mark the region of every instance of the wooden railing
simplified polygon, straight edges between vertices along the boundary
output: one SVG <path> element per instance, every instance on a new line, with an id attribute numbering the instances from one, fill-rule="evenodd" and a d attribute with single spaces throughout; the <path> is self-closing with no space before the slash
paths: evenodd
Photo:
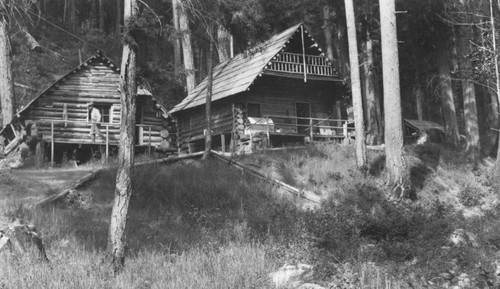
<path id="1" fill-rule="evenodd" d="M 290 53 L 285 53 L 285 52 L 277 55 L 271 62 L 271 66 L 266 69 L 271 71 L 291 73 L 304 74 L 304 62 L 302 54 Z M 311 75 L 324 76 L 334 76 L 334 70 L 333 66 L 329 63 L 325 57 L 318 56 L 306 55 L 305 63 L 306 73 Z"/>
<path id="2" fill-rule="evenodd" d="M 57 137 L 55 130 L 56 125 L 61 125 L 65 126 L 70 123 L 80 125 L 84 127 L 88 127 L 90 132 L 91 127 L 92 123 L 85 121 L 54 120 L 49 120 L 45 121 L 41 121 L 37 121 L 38 124 L 50 123 L 50 134 L 49 138 L 51 143 L 51 165 L 55 164 L 54 163 L 54 153 L 55 141 Z M 152 143 L 152 128 L 158 128 L 157 126 L 151 125 L 138 124 L 135 126 L 139 128 L 139 134 L 137 136 L 139 143 L 135 145 L 148 145 L 148 152 L 151 157 Z M 110 136 L 110 127 L 115 129 L 120 127 L 120 123 L 104 123 L 100 122 L 102 123 L 98 123 L 99 129 L 105 137 L 105 156 L 107 160 L 109 156 Z M 95 136 L 91 136 L 93 141 L 91 142 L 95 144 Z M 144 141 L 145 137 L 147 138 L 147 141 Z M 99 142 L 98 145 L 103 143 Z"/>
<path id="3" fill-rule="evenodd" d="M 293 116 L 271 115 L 266 115 L 261 119 L 264 121 L 259 121 L 253 124 L 246 124 L 246 131 L 252 131 L 256 130 L 266 132 L 267 135 L 273 134 L 294 135 L 300 135 L 309 136 L 311 140 L 315 137 L 332 138 L 343 138 L 353 136 L 354 127 L 348 125 L 353 123 L 345 119 L 315 118 L 297 117 Z"/>

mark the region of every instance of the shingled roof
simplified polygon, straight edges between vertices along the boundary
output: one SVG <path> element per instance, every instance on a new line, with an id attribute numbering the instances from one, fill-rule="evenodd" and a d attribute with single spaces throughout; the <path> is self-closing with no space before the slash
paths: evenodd
<path id="1" fill-rule="evenodd" d="M 275 35 L 268 40 L 232 58 L 218 64 L 214 69 L 213 74 L 212 101 L 216 101 L 247 90 L 259 75 L 264 71 L 266 67 L 273 58 L 284 49 L 287 43 L 296 33 L 300 33 L 300 28 L 304 24 L 300 23 L 276 35 Z M 206 102 L 207 84 L 208 80 L 206 77 L 184 100 L 168 112 L 173 113 L 183 110 L 202 105 Z M 312 39 L 307 33 L 305 36 Z"/>

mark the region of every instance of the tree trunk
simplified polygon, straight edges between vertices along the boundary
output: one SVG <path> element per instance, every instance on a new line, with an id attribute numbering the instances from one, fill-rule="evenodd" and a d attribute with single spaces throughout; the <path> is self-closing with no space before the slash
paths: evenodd
<path id="1" fill-rule="evenodd" d="M 182 46 L 184 65 L 185 72 L 186 78 L 186 87 L 188 95 L 195 88 L 196 84 L 194 62 L 194 58 L 192 48 L 191 33 L 190 33 L 188 17 L 187 18 L 186 8 L 182 4 L 182 2 L 178 2 L 178 7 L 179 25 L 182 37 Z"/>
<path id="2" fill-rule="evenodd" d="M 122 0 L 116 0 L 116 5 L 115 31 L 116 38 L 120 39 L 121 37 L 121 4 Z"/>
<path id="3" fill-rule="evenodd" d="M 11 61 L 11 47 L 8 32 L 7 22 L 4 20 L 0 20 L 0 96 L 1 116 L 1 120 L 0 127 L 7 126 L 12 120 L 15 113 L 14 84 L 13 83 Z"/>
<path id="4" fill-rule="evenodd" d="M 474 83 L 470 78 L 472 68 L 469 57 L 471 50 L 468 40 L 472 38 L 472 32 L 470 27 L 464 26 L 459 30 L 460 36 L 459 46 L 460 52 L 460 65 L 462 77 L 462 86 L 464 106 L 464 112 L 465 128 L 467 140 L 467 151 L 470 158 L 475 162 L 479 162 L 481 158 L 481 154 L 479 138 L 479 128 L 477 111 L 475 87 Z"/>
<path id="5" fill-rule="evenodd" d="M 385 128 L 385 140 L 386 166 L 388 174 L 388 183 L 395 185 L 397 197 L 404 197 L 409 181 L 408 172 L 403 159 L 403 138 L 400 87 L 399 63 L 396 20 L 395 13 L 395 0 L 380 0 L 380 13 L 381 35 L 383 76 L 384 98 Z"/>
<path id="6" fill-rule="evenodd" d="M 179 10 L 178 12 L 179 7 L 178 2 L 180 0 L 172 0 L 172 7 L 173 17 L 172 22 L 173 20 L 173 26 L 175 30 L 174 52 L 174 62 L 175 76 L 178 81 L 179 79 L 179 75 L 181 74 L 180 69 L 181 71 L 181 59 L 182 55 L 181 48 L 181 40 L 179 35 L 180 31 L 179 20 Z"/>
<path id="7" fill-rule="evenodd" d="M 418 63 L 417 66 L 415 74 L 415 81 L 413 93 L 414 98 L 415 102 L 416 112 L 418 120 L 423 120 L 423 99 L 424 93 L 422 88 L 421 79 L 421 75 L 420 77 L 421 71 L 420 66 Z"/>
<path id="8" fill-rule="evenodd" d="M 494 49 L 494 64 L 495 68 L 496 88 L 496 92 L 497 100 L 491 102 L 496 104 L 496 110 L 494 113 L 498 114 L 498 108 L 500 105 L 500 75 L 498 63 L 498 55 L 496 43 L 496 36 L 495 21 L 493 9 L 493 0 L 490 0 L 490 20 L 492 32 L 492 42 Z M 500 135 L 498 138 L 497 156 L 495 165 L 496 169 L 497 175 L 500 174 Z"/>
<path id="9" fill-rule="evenodd" d="M 137 46 L 132 35 L 127 35 L 124 42 L 120 77 L 120 95 L 121 113 L 120 142 L 118 158 L 118 167 L 116 181 L 115 195 L 109 231 L 108 248 L 111 252 L 112 264 L 115 273 L 119 273 L 123 269 L 125 258 L 125 249 L 126 239 L 125 232 L 129 201 L 132 193 L 132 181 L 134 157 L 134 143 L 136 104 L 136 68 Z M 124 5 L 124 24 L 126 28 L 137 16 L 138 12 L 138 8 L 135 0 L 125 0 Z"/>
<path id="10" fill-rule="evenodd" d="M 217 30 L 217 51 L 219 59 L 219 62 L 222 62 L 230 58 L 230 41 L 231 35 L 224 27 L 220 26 L 219 26 Z"/>
<path id="11" fill-rule="evenodd" d="M 331 18 L 335 24 L 334 30 L 336 31 L 335 36 L 333 39 L 337 60 L 337 67 L 339 74 L 343 79 L 348 80 L 350 72 L 349 64 L 349 50 L 347 41 L 346 36 L 346 22 L 339 15 L 343 14 L 340 9 L 338 4 L 334 9 L 330 10 Z"/>
<path id="12" fill-rule="evenodd" d="M 363 64 L 364 72 L 365 103 L 365 113 L 367 120 L 367 124 L 368 138 L 367 143 L 371 145 L 378 144 L 380 139 L 379 132 L 380 131 L 377 116 L 377 111 L 376 107 L 377 103 L 377 99 L 375 95 L 375 88 L 376 84 L 374 81 L 373 71 L 374 67 L 373 52 L 373 44 L 369 30 L 367 30 L 366 35 L 366 41 L 365 45 L 366 51 L 366 58 Z"/>
<path id="13" fill-rule="evenodd" d="M 212 139 L 211 126 L 212 120 L 211 107 L 212 95 L 213 73 L 213 69 L 214 47 L 214 41 L 212 35 L 214 34 L 210 30 L 210 46 L 208 58 L 208 70 L 207 83 L 206 106 L 206 119 L 207 125 L 205 137 L 205 150 L 202 158 L 203 160 L 207 159 L 210 155 L 212 147 Z"/>
<path id="14" fill-rule="evenodd" d="M 105 31 L 105 17 L 104 0 L 99 0 L 99 28 L 100 30 L 104 35 Z"/>
<path id="15" fill-rule="evenodd" d="M 349 51 L 349 55 L 351 70 L 350 77 L 351 75 L 351 87 L 353 103 L 355 125 L 356 145 L 356 154 L 358 167 L 363 167 L 366 163 L 366 156 L 365 141 L 364 128 L 363 113 L 360 78 L 357 42 L 354 11 L 353 0 L 345 0 L 346 18 L 346 23 L 348 35 Z"/>
<path id="16" fill-rule="evenodd" d="M 333 40 L 333 27 L 331 13 L 331 7 L 328 5 L 324 5 L 323 8 L 323 30 L 325 38 L 326 48 L 326 54 L 329 59 L 335 64 L 335 67 L 339 67 L 339 62 L 338 64 L 337 58 L 334 57 Z"/>
<path id="17" fill-rule="evenodd" d="M 438 64 L 440 80 L 441 96 L 441 103 L 443 118 L 444 118 L 445 134 L 448 142 L 457 148 L 459 141 L 459 134 L 456 114 L 455 103 L 452 88 L 450 70 L 449 68 L 450 62 L 447 51 L 443 50 L 438 56 Z"/>

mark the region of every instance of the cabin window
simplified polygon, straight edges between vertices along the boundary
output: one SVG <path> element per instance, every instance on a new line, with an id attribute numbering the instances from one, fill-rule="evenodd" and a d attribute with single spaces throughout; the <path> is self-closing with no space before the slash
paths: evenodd
<path id="1" fill-rule="evenodd" d="M 260 104 L 256 103 L 248 103 L 247 106 L 247 117 L 261 117 L 261 108 Z"/>
<path id="2" fill-rule="evenodd" d="M 111 105 L 107 104 L 95 104 L 94 107 L 98 110 L 101 115 L 101 123 L 111 123 L 112 119 L 112 115 L 110 113 L 112 112 L 111 107 Z M 90 106 L 87 110 L 87 121 L 91 122 L 91 113 Z"/>

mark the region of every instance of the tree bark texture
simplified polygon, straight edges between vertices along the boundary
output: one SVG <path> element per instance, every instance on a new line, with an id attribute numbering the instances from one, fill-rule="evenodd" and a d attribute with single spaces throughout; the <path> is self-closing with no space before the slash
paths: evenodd
<path id="1" fill-rule="evenodd" d="M 371 38 L 371 34 L 368 29 L 366 33 L 366 39 L 365 46 L 366 50 L 365 53 L 366 58 L 363 64 L 364 80 L 365 111 L 365 114 L 367 122 L 367 132 L 368 130 L 367 144 L 374 145 L 379 143 L 380 139 L 379 133 L 380 129 L 378 121 L 377 110 L 376 108 L 377 104 L 377 100 L 375 86 L 377 85 L 374 81 L 373 69 L 374 69 L 373 47 L 373 43 Z"/>
<path id="2" fill-rule="evenodd" d="M 399 62 L 395 7 L 395 0 L 380 0 L 380 13 L 381 35 L 383 76 L 384 98 L 385 128 L 385 139 L 386 167 L 388 174 L 388 182 L 406 190 L 408 179 L 408 173 L 403 158 L 403 137 L 401 108 Z"/>
<path id="3" fill-rule="evenodd" d="M 222 62 L 230 58 L 230 41 L 231 35 L 224 27 L 220 26 L 219 26 L 217 30 L 217 51 L 219 59 L 219 62 Z"/>
<path id="4" fill-rule="evenodd" d="M 460 37 L 459 45 L 460 55 L 460 67 L 462 74 L 462 92 L 464 104 L 464 113 L 465 127 L 467 142 L 467 152 L 470 158 L 476 162 L 480 160 L 481 156 L 479 133 L 479 129 L 476 99 L 476 95 L 474 82 L 470 78 L 472 68 L 469 56 L 471 49 L 468 41 L 472 35 L 471 27 L 464 26 L 459 29 Z"/>
<path id="5" fill-rule="evenodd" d="M 15 113 L 14 84 L 13 83 L 11 61 L 11 48 L 10 41 L 8 33 L 8 29 L 6 20 L 0 20 L 0 95 L 1 117 L 2 122 L 0 123 L 0 127 L 3 127 L 9 124 L 12 120 Z"/>
<path id="6" fill-rule="evenodd" d="M 136 67 L 137 47 L 131 35 L 128 35 L 124 43 L 121 68 L 120 81 L 121 124 L 120 129 L 120 142 L 118 158 L 118 167 L 116 179 L 115 195 L 109 231 L 108 248 L 111 252 L 112 264 L 115 273 L 119 273 L 123 269 L 125 258 L 125 253 L 126 237 L 125 233 L 127 216 L 130 197 L 132 193 L 132 181 L 134 157 L 134 144 L 136 101 Z M 135 0 L 125 0 L 124 5 L 124 23 L 126 27 L 130 22 L 137 17 L 138 12 L 138 8 Z"/>
<path id="7" fill-rule="evenodd" d="M 183 56 L 184 66 L 186 78 L 186 87 L 188 95 L 195 88 L 196 84 L 195 72 L 193 51 L 192 48 L 191 33 L 189 27 L 189 22 L 187 14 L 186 7 L 183 6 L 180 0 L 178 7 L 179 24 L 181 35 Z"/>
<path id="8" fill-rule="evenodd" d="M 213 79 L 213 68 L 214 46 L 214 41 L 211 36 L 210 45 L 208 59 L 208 70 L 207 83 L 206 106 L 206 119 L 207 125 L 205 139 L 205 150 L 202 158 L 203 160 L 207 159 L 210 155 L 212 147 L 212 134 L 211 130 L 212 116 L 211 110 Z"/>
<path id="9" fill-rule="evenodd" d="M 450 59 L 448 56 L 448 52 L 443 50 L 438 56 L 438 65 L 440 81 L 441 97 L 441 105 L 443 117 L 444 118 L 445 134 L 448 142 L 457 148 L 459 141 L 459 134 L 456 113 L 455 102 L 453 94 L 450 71 L 449 67 L 450 63 Z"/>
<path id="10" fill-rule="evenodd" d="M 346 18 L 349 48 L 349 55 L 351 70 L 350 69 L 352 98 L 353 102 L 354 115 L 356 142 L 356 158 L 358 167 L 363 167 L 366 163 L 366 152 L 365 143 L 364 126 L 363 113 L 361 89 L 358 53 L 354 11 L 353 0 L 345 0 Z"/>
<path id="11" fill-rule="evenodd" d="M 331 7 L 328 5 L 324 5 L 323 8 L 323 30 L 325 38 L 326 48 L 326 54 L 329 59 L 335 64 L 335 67 L 339 68 L 339 64 L 337 60 L 334 56 L 333 39 L 333 26 L 331 12 Z"/>
<path id="12" fill-rule="evenodd" d="M 493 9 L 493 0 L 490 0 L 489 5 L 490 3 L 490 21 L 492 32 L 492 43 L 494 48 L 494 62 L 495 70 L 496 88 L 496 92 L 497 100 L 491 102 L 496 104 L 496 111 L 494 111 L 495 114 L 499 113 L 498 108 L 500 105 L 500 74 L 498 62 L 498 52 L 496 48 L 496 34 L 495 21 Z M 496 161 L 495 168 L 496 166 L 497 175 L 500 174 L 500 136 L 498 136 L 499 142 L 498 140 L 497 155 Z"/>
<path id="13" fill-rule="evenodd" d="M 175 76 L 177 80 L 178 80 L 180 74 L 181 66 L 182 51 L 181 50 L 181 40 L 179 35 L 180 31 L 179 21 L 179 17 L 178 15 L 179 13 L 178 8 L 179 10 L 178 0 L 172 0 L 172 7 L 173 17 L 172 22 L 173 20 L 173 26 L 175 30 L 174 53 L 174 62 Z"/>

